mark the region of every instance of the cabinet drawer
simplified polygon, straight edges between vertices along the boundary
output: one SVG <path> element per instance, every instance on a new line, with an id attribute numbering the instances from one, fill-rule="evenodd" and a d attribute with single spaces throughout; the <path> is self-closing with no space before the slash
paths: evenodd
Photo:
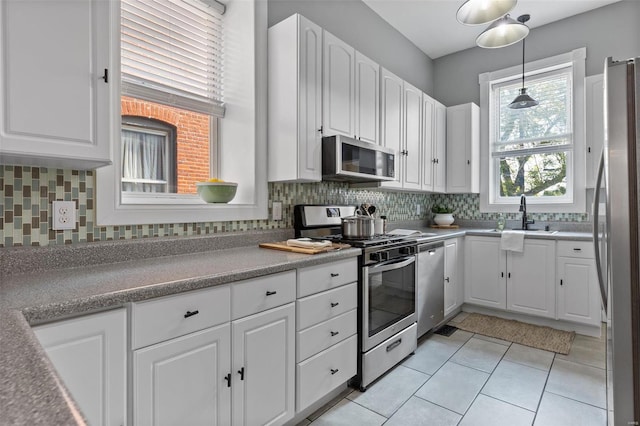
<path id="1" fill-rule="evenodd" d="M 351 282 L 357 281 L 357 260 L 354 258 L 336 262 L 304 268 L 298 270 L 297 293 L 297 297 L 300 298 L 316 293 L 338 287 Z"/>
<path id="2" fill-rule="evenodd" d="M 133 303 L 132 310 L 133 337 L 132 339 L 133 349 L 139 348 L 230 321 L 230 289 L 228 285 L 224 285 L 207 289 L 188 292 L 176 295 L 168 296 L 143 302 Z"/>
<path id="3" fill-rule="evenodd" d="M 349 379 L 357 373 L 357 336 L 354 335 L 346 340 L 297 365 L 297 371 L 296 378 L 297 382 L 296 403 L 298 412 L 306 408 Z"/>
<path id="4" fill-rule="evenodd" d="M 557 257 L 562 257 L 594 258 L 594 251 L 593 242 L 589 241 L 558 241 L 557 246 Z"/>
<path id="5" fill-rule="evenodd" d="M 295 301 L 296 275 L 294 270 L 286 272 L 270 275 L 253 279 L 242 281 L 232 284 L 231 289 L 231 306 L 232 319 L 236 319 L 260 312 Z"/>
<path id="6" fill-rule="evenodd" d="M 300 362 L 312 356 L 357 333 L 357 309 L 353 309 L 345 313 L 316 325 L 298 333 L 296 342 L 297 346 L 297 354 L 296 359 Z"/>
<path id="7" fill-rule="evenodd" d="M 327 320 L 357 307 L 357 282 L 344 286 L 300 299 L 295 303 L 297 307 L 296 312 L 297 316 L 296 327 L 298 331 Z"/>

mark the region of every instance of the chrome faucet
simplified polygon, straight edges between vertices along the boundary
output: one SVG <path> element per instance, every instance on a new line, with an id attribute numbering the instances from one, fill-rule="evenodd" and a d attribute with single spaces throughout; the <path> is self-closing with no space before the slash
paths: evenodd
<path id="1" fill-rule="evenodd" d="M 536 222 L 533 220 L 528 220 L 527 217 L 526 202 L 526 198 L 525 194 L 522 194 L 520 200 L 520 204 L 519 211 L 522 212 L 522 225 L 521 229 L 523 230 L 527 230 L 529 224 L 533 224 Z"/>

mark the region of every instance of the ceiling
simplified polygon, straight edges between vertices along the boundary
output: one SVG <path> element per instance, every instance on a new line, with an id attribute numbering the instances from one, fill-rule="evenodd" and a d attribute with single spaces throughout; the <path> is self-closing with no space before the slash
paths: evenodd
<path id="1" fill-rule="evenodd" d="M 475 46 L 475 38 L 489 25 L 468 26 L 460 24 L 456 19 L 456 11 L 466 0 L 363 0 L 369 7 L 411 41 L 426 54 L 433 59 Z M 509 14 L 515 19 L 519 15 L 527 13 L 531 15 L 531 20 L 526 24 L 531 28 L 537 27 L 613 3 L 621 0 L 519 0 L 516 6 Z"/>

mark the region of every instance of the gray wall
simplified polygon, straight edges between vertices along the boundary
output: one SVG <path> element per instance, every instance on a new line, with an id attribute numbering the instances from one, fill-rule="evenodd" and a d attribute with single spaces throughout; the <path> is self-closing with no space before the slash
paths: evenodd
<path id="1" fill-rule="evenodd" d="M 299 13 L 317 24 L 406 81 L 412 84 L 429 94 L 433 96 L 433 60 L 425 54 L 360 0 L 269 0 L 268 7 L 268 25 L 271 26 L 295 13 Z"/>
<path id="2" fill-rule="evenodd" d="M 619 59 L 624 59 L 640 55 L 640 27 L 638 23 L 640 16 L 640 0 L 626 0 L 533 29 L 526 40 L 526 60 L 530 61 L 565 53 L 580 47 L 587 47 L 586 75 L 595 75 L 603 72 L 604 59 L 609 56 Z M 500 49 L 483 49 L 477 47 L 442 57 L 434 60 L 434 98 L 448 106 L 471 102 L 479 103 L 479 92 L 478 75 L 485 72 L 498 70 L 521 63 L 522 45 L 518 44 Z"/>

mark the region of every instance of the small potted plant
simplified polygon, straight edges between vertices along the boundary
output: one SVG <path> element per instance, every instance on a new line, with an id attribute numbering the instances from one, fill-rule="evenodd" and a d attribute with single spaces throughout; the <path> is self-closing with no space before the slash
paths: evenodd
<path id="1" fill-rule="evenodd" d="M 438 225 L 451 225 L 454 221 L 453 214 L 455 210 L 451 208 L 436 204 L 432 207 L 431 211 L 435 214 L 434 217 L 434 222 Z"/>

